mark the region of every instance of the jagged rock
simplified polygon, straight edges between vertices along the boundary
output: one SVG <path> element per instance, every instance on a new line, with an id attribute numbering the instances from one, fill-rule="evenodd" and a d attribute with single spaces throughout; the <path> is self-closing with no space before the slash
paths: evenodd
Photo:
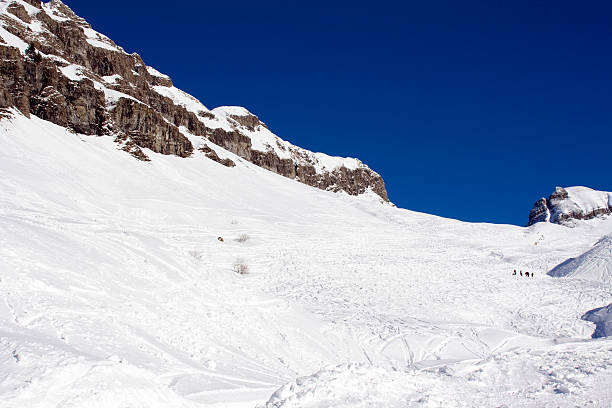
<path id="1" fill-rule="evenodd" d="M 0 46 L 0 108 L 16 107 L 25 115 L 29 117 L 29 86 L 25 80 L 25 74 L 24 65 L 25 61 L 18 48 L 12 47 Z"/>
<path id="2" fill-rule="evenodd" d="M 546 198 L 540 198 L 534 205 L 534 206 L 530 212 L 528 225 L 532 225 L 539 222 L 548 222 L 550 219 L 550 211 L 548 207 L 547 200 Z"/>
<path id="3" fill-rule="evenodd" d="M 16 16 L 20 19 L 26 23 L 31 23 L 31 18 L 29 14 L 27 12 L 23 5 L 16 3 L 12 3 L 8 6 L 7 11 Z"/>
<path id="4" fill-rule="evenodd" d="M 229 158 L 221 159 L 213 149 L 208 146 L 209 145 L 203 144 L 205 145 L 198 149 L 201 151 L 210 159 L 227 167 L 235 167 L 235 163 L 230 159 Z"/>
<path id="5" fill-rule="evenodd" d="M 31 112 L 42 119 L 52 122 L 61 126 L 68 127 L 68 118 L 66 97 L 59 92 L 54 86 L 46 86 L 39 95 L 32 96 L 30 99 L 30 106 Z"/>
<path id="6" fill-rule="evenodd" d="M 135 142 L 129 140 L 123 145 L 122 150 L 128 153 L 137 159 L 143 161 L 150 161 L 150 159 Z"/>
<path id="7" fill-rule="evenodd" d="M 548 200 L 551 206 L 555 206 L 562 202 L 564 200 L 568 198 L 569 196 L 568 192 L 564 188 L 557 186 L 554 192 L 550 195 Z"/>
<path id="8" fill-rule="evenodd" d="M 65 84 L 66 88 L 63 93 L 66 97 L 67 107 L 67 116 L 69 127 L 79 133 L 88 134 L 102 134 L 106 116 L 104 92 L 96 90 L 92 81 L 86 79 L 78 82 L 71 81 Z"/>
<path id="9" fill-rule="evenodd" d="M 256 127 L 261 126 L 268 128 L 264 123 L 259 120 L 257 116 L 250 114 L 245 115 L 228 115 L 231 120 L 236 121 L 239 125 L 244 127 L 251 131 L 254 131 Z"/>
<path id="10" fill-rule="evenodd" d="M 528 226 L 532 225 L 539 222 L 548 222 L 560 224 L 568 226 L 573 226 L 576 220 L 586 220 L 606 216 L 612 213 L 612 193 L 593 190 L 585 187 L 569 187 L 565 189 L 561 187 L 556 187 L 555 191 L 550 195 L 548 199 L 542 198 L 536 202 L 533 208 L 530 212 Z"/>
<path id="11" fill-rule="evenodd" d="M 226 131 L 220 128 L 216 128 L 211 130 L 208 134 L 210 140 L 214 143 L 249 161 L 251 157 L 251 142 L 250 138 L 236 131 Z"/>
<path id="12" fill-rule="evenodd" d="M 28 111 L 42 118 L 62 126 L 67 126 L 77 132 L 85 134 L 102 134 L 107 115 L 105 108 L 105 101 L 104 92 L 96 89 L 93 82 L 86 78 L 79 81 L 72 81 L 61 74 L 53 61 L 48 59 L 36 60 L 36 58 L 24 58 L 23 72 L 19 72 L 19 76 L 23 76 L 29 106 L 23 108 L 21 112 Z"/>
<path id="13" fill-rule="evenodd" d="M 211 140 L 227 149 L 259 166 L 317 188 L 333 191 L 344 191 L 353 195 L 363 194 L 369 189 L 378 195 L 384 200 L 389 201 L 382 177 L 364 165 L 349 169 L 343 165 L 321 172 L 316 169 L 316 157 L 311 153 L 282 141 L 277 138 L 276 146 L 269 146 L 266 151 L 253 149 L 249 138 L 241 140 L 239 136 L 263 132 L 276 137 L 269 130 L 267 126 L 254 115 L 242 108 L 236 108 L 227 107 L 223 108 L 230 122 L 234 127 L 234 132 L 226 132 L 217 129 L 215 136 Z M 278 150 L 284 155 L 290 156 L 292 158 L 283 158 L 279 155 Z"/>
<path id="14" fill-rule="evenodd" d="M 150 77 L 150 84 L 153 86 L 157 86 L 172 87 L 173 85 L 171 78 L 167 77 L 162 77 L 154 75 L 149 75 Z"/>
<path id="15" fill-rule="evenodd" d="M 215 115 L 209 112 L 199 110 L 197 114 L 200 118 L 207 119 L 215 119 Z"/>
<path id="16" fill-rule="evenodd" d="M 118 129 L 128 135 L 130 139 L 140 147 L 144 147 L 163 154 L 172 154 L 183 157 L 186 157 L 192 154 L 193 148 L 191 142 L 179 132 L 178 128 L 166 122 L 161 114 L 149 107 L 132 99 L 121 98 L 112 112 L 113 121 Z"/>

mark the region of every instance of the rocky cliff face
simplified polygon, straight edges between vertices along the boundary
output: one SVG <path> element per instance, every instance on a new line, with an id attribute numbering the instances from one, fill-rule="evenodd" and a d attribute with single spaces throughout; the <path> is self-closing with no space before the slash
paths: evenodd
<path id="1" fill-rule="evenodd" d="M 170 78 L 147 66 L 138 54 L 128 54 L 108 38 L 92 29 L 90 25 L 59 0 L 44 3 L 34 0 L 0 0 L 0 108 L 15 108 L 28 117 L 32 114 L 83 134 L 113 136 L 123 150 L 142 160 L 148 159 L 143 147 L 158 153 L 186 157 L 192 155 L 195 147 L 208 158 L 230 167 L 233 161 L 220 156 L 207 145 L 213 144 L 261 167 L 318 188 L 356 195 L 371 191 L 388 201 L 383 179 L 357 159 L 339 158 L 304 150 L 279 138 L 255 115 L 241 107 L 222 107 L 210 110 L 198 100 L 174 87 Z"/>
<path id="2" fill-rule="evenodd" d="M 573 226 L 576 220 L 586 220 L 598 217 L 604 217 L 612 213 L 612 193 L 593 190 L 585 187 L 567 187 L 569 188 L 556 187 L 555 191 L 550 195 L 548 199 L 542 198 L 537 201 L 530 212 L 528 226 L 540 222 L 548 222 L 560 224 L 568 226 Z"/>

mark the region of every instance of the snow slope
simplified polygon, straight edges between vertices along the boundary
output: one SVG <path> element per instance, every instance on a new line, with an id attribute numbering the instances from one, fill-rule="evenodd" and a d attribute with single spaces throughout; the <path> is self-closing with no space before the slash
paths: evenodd
<path id="1" fill-rule="evenodd" d="M 84 137 L 34 117 L 28 119 L 13 111 L 13 118 L 0 121 L 0 342 L 0 407 L 207 407 L 460 406 L 608 406 L 612 401 L 612 340 L 590 341 L 594 326 L 580 318 L 586 311 L 612 303 L 612 289 L 586 280 L 554 279 L 546 274 L 552 266 L 583 253 L 612 231 L 612 220 L 589 220 L 575 230 L 543 222 L 527 228 L 504 225 L 470 224 L 395 208 L 367 198 L 321 191 L 271 173 L 225 152 L 238 165 L 229 169 L 196 153 L 189 159 L 146 152 L 152 162 L 140 162 L 118 150 L 111 137 Z M 535 272 L 533 279 L 511 276 L 514 268 Z M 250 272 L 242 276 L 233 271 L 235 263 L 247 264 Z"/>
<path id="2" fill-rule="evenodd" d="M 596 324 L 596 329 L 592 336 L 594 338 L 607 337 L 612 336 L 612 303 L 610 305 L 592 310 L 586 313 L 583 317 L 584 320 L 590 321 Z"/>
<path id="3" fill-rule="evenodd" d="M 367 364 L 348 364 L 325 368 L 310 376 L 298 379 L 277 390 L 261 408 L 319 408 L 323 407 L 348 408 L 384 407 L 388 408 L 413 407 L 513 407 L 608 406 L 612 393 L 605 379 L 609 381 L 612 362 L 610 343 L 605 346 L 586 342 L 555 345 L 545 350 L 521 349 L 499 353 L 487 359 L 442 366 L 424 370 L 391 371 Z"/>
<path id="4" fill-rule="evenodd" d="M 607 235 L 600 240 L 589 250 L 577 257 L 568 259 L 551 270 L 549 274 L 555 277 L 564 277 L 589 280 L 595 282 L 607 285 L 612 285 L 612 235 Z"/>

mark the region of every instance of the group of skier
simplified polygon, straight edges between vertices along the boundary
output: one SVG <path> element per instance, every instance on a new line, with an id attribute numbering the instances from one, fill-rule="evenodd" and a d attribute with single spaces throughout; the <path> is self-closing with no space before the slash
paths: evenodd
<path id="1" fill-rule="evenodd" d="M 520 276 L 530 277 L 534 277 L 535 273 L 533 272 L 527 272 L 527 271 L 523 273 L 522 270 L 518 273 L 520 273 Z M 517 275 L 517 272 L 515 268 L 512 274 L 513 275 Z"/>

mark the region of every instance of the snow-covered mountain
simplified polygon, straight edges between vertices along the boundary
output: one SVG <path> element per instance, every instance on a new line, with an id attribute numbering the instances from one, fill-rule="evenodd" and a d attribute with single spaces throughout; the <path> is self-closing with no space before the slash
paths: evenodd
<path id="1" fill-rule="evenodd" d="M 194 97 L 174 87 L 169 77 L 146 65 L 137 53 L 128 54 L 107 37 L 92 29 L 90 25 L 59 0 L 43 3 L 36 0 L 1 0 L 0 5 L 0 108 L 17 107 L 26 117 L 31 114 L 83 134 L 114 136 L 118 145 L 138 159 L 148 160 L 148 155 L 141 149 L 146 148 L 158 153 L 189 157 L 197 148 L 208 152 L 205 157 L 233 167 L 233 161 L 227 159 L 227 151 L 259 166 L 300 182 L 326 190 L 341 191 L 354 195 L 374 193 L 383 200 L 388 200 L 383 178 L 357 159 L 333 157 L 305 150 L 281 139 L 253 114 L 241 107 L 221 107 L 210 110 Z"/>
<path id="2" fill-rule="evenodd" d="M 612 402 L 612 339 L 591 340 L 595 333 L 607 334 L 612 290 L 604 275 L 612 217 L 581 220 L 573 229 L 545 221 L 527 227 L 466 223 L 388 206 L 373 186 L 338 194 L 339 182 L 317 189 L 267 170 L 258 157 L 277 157 L 267 167 L 298 160 L 312 160 L 311 185 L 342 160 L 337 171 L 349 177 L 364 166 L 357 161 L 309 153 L 275 138 L 258 119 L 240 107 L 209 109 L 170 85 L 169 79 L 142 64 L 74 16 L 59 2 L 2 1 L 0 61 L 2 113 L 0 135 L 0 408 L 66 407 L 466 407 L 609 406 Z M 37 39 L 37 53 L 24 54 L 30 37 L 53 38 L 71 38 L 69 49 L 58 43 L 59 56 Z M 561 277 L 547 274 L 560 263 L 568 270 Z M 529 278 L 512 272 L 530 272 Z"/>
<path id="3" fill-rule="evenodd" d="M 548 222 L 560 224 L 568 226 L 574 226 L 578 220 L 586 220 L 598 217 L 606 217 L 612 213 L 612 193 L 608 192 L 598 191 L 585 187 L 578 186 L 565 188 L 560 187 L 556 187 L 555 192 L 550 195 L 548 199 L 544 198 L 539 199 L 535 204 L 529 215 L 529 220 L 528 225 L 532 225 L 539 222 Z"/>

